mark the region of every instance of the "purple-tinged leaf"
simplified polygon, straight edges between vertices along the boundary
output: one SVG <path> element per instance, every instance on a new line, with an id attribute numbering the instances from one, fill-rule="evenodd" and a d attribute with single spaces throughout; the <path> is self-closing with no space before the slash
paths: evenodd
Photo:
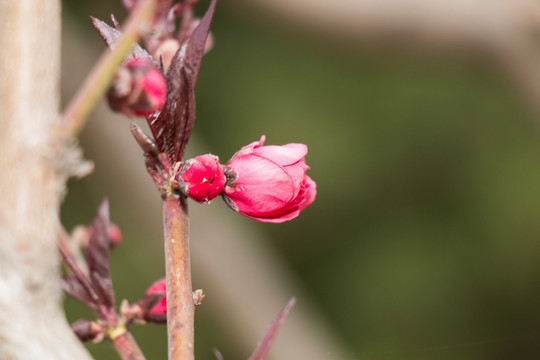
<path id="1" fill-rule="evenodd" d="M 95 272 L 102 278 L 110 278 L 110 247 L 108 234 L 108 230 L 110 222 L 108 200 L 104 199 L 98 210 L 98 214 L 91 226 L 91 230 L 87 252 L 87 261 L 90 273 Z"/>
<path id="2" fill-rule="evenodd" d="M 109 205 L 107 200 L 105 199 L 98 210 L 98 214 L 91 226 L 91 232 L 86 255 L 90 278 L 92 286 L 97 293 L 102 303 L 108 307 L 114 306 L 114 295 L 110 273 L 110 240 L 108 234 L 108 230 L 110 225 L 109 214 Z"/>
<path id="3" fill-rule="evenodd" d="M 293 297 L 289 301 L 285 307 L 277 316 L 270 325 L 267 330 L 263 338 L 262 338 L 254 352 L 248 360 L 263 360 L 269 351 L 272 344 L 279 330 L 288 314 L 297 300 Z"/>
<path id="4" fill-rule="evenodd" d="M 136 141 L 143 151 L 145 156 L 150 155 L 157 157 L 159 152 L 154 141 L 136 124 L 132 122 L 130 129 Z"/>
<path id="5" fill-rule="evenodd" d="M 167 77 L 167 85 L 168 89 L 167 98 L 161 111 L 156 118 L 148 118 L 149 124 L 158 148 L 162 152 L 166 154 L 170 162 L 174 162 L 181 161 L 195 118 L 195 97 L 192 84 L 192 78 L 189 78 L 185 70 L 178 68 L 178 76 L 172 77 Z M 174 62 L 171 67 L 175 67 Z"/>
<path id="6" fill-rule="evenodd" d="M 94 290 L 95 290 L 104 306 L 109 309 L 113 309 L 115 304 L 115 300 L 113 287 L 111 278 L 104 278 L 100 276 L 97 272 L 90 272 L 90 279 L 93 285 Z"/>
<path id="7" fill-rule="evenodd" d="M 66 293 L 92 309 L 96 311 L 96 305 L 92 297 L 87 290 L 79 281 L 79 280 L 72 276 L 63 276 L 61 280 L 61 284 L 63 289 Z"/>
<path id="8" fill-rule="evenodd" d="M 167 85 L 167 98 L 160 113 L 147 117 L 148 122 L 159 151 L 167 154 L 171 162 L 181 161 L 195 121 L 195 101 L 194 88 L 204 50 L 205 43 L 209 32 L 217 0 L 213 0 L 199 24 L 181 46 L 172 59 L 166 75 Z"/>
<path id="9" fill-rule="evenodd" d="M 92 23 L 106 44 L 110 49 L 114 49 L 115 46 L 120 39 L 122 35 L 120 31 L 110 26 L 106 23 L 96 18 L 92 17 L 91 18 Z M 125 61 L 130 60 L 134 58 L 139 58 L 146 59 L 150 61 L 155 64 L 155 62 L 151 55 L 138 44 L 134 44 L 130 52 L 126 57 Z"/>
<path id="10" fill-rule="evenodd" d="M 206 43 L 216 6 L 218 0 L 212 0 L 211 4 L 197 26 L 186 40 L 180 47 L 177 54 L 180 68 L 185 68 L 191 78 L 193 76 L 193 87 L 194 85 L 198 74 Z M 168 71 L 166 76 L 173 72 L 172 65 Z"/>

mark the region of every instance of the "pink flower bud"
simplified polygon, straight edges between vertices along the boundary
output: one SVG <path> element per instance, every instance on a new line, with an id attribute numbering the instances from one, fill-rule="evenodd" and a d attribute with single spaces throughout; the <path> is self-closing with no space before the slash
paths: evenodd
<path id="1" fill-rule="evenodd" d="M 118 70 L 107 94 L 107 99 L 112 110 L 123 113 L 129 116 L 147 116 L 161 109 L 165 101 L 167 88 L 165 78 L 150 61 L 145 59 L 135 58 L 128 62 Z"/>
<path id="2" fill-rule="evenodd" d="M 164 278 L 159 280 L 158 280 L 151 285 L 146 292 L 146 295 L 159 294 L 163 294 L 163 297 L 160 302 L 153 307 L 150 311 L 150 314 L 159 315 L 167 315 L 166 287 L 166 279 Z"/>
<path id="3" fill-rule="evenodd" d="M 304 160 L 308 150 L 306 144 L 292 143 L 281 146 L 263 146 L 266 137 L 262 135 L 261 140 L 245 146 L 232 157 L 226 165 L 234 174 L 234 178 L 228 180 L 224 194 L 224 198 L 230 207 L 248 217 L 265 222 L 279 223 L 290 220 L 298 216 L 300 212 L 314 201 L 316 194 L 316 183 L 304 173 L 309 169 Z"/>
<path id="4" fill-rule="evenodd" d="M 219 195 L 223 190 L 226 182 L 224 171 L 216 156 L 209 154 L 205 154 L 186 161 L 181 169 L 179 182 L 183 182 L 187 191 L 187 195 L 194 200 L 201 202 L 207 202 Z"/>
<path id="5" fill-rule="evenodd" d="M 111 222 L 107 230 L 107 233 L 109 240 L 111 248 L 115 247 L 121 243 L 123 239 L 123 235 L 119 227 L 115 224 Z"/>
<path id="6" fill-rule="evenodd" d="M 163 62 L 164 71 L 166 72 L 171 64 L 171 60 L 179 49 L 180 45 L 176 39 L 166 39 L 160 44 L 158 48 L 153 54 L 153 58 L 159 62 L 160 56 Z"/>

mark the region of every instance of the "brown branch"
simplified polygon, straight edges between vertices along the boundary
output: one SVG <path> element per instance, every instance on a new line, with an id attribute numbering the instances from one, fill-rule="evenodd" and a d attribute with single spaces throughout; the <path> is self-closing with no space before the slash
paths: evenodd
<path id="1" fill-rule="evenodd" d="M 125 26 L 122 31 L 122 37 L 118 42 L 113 50 L 106 50 L 94 67 L 66 108 L 63 119 L 63 130 L 67 138 L 68 137 L 76 136 L 82 129 L 89 114 L 96 104 L 106 91 L 118 67 L 139 37 L 139 35 L 155 12 L 156 0 L 145 0 L 140 2 L 136 10 L 132 12 Z"/>
<path id="2" fill-rule="evenodd" d="M 126 331 L 121 334 L 111 339 L 114 346 L 116 350 L 120 357 L 124 360 L 145 360 L 145 357 L 132 336 L 129 332 Z"/>
<path id="3" fill-rule="evenodd" d="M 187 207 L 186 198 L 179 199 L 171 197 L 163 200 L 163 214 L 167 291 L 167 316 L 169 360 L 194 360 L 194 308 L 191 279 L 189 237 Z"/>

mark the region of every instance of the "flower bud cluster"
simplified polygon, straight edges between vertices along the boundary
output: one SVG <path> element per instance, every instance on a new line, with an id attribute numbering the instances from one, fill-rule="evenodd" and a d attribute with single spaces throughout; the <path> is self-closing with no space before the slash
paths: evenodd
<path id="1" fill-rule="evenodd" d="M 300 212 L 314 201 L 316 194 L 316 184 L 310 177 L 305 174 L 309 167 L 304 161 L 308 150 L 305 144 L 292 143 L 281 146 L 263 146 L 266 137 L 262 136 L 260 140 L 243 147 L 224 165 L 220 164 L 217 157 L 210 154 L 202 155 L 186 161 L 181 167 L 177 177 L 180 187 L 185 195 L 199 202 L 208 202 L 221 194 L 229 207 L 245 216 L 264 222 L 278 223 L 290 220 L 298 216 Z"/>

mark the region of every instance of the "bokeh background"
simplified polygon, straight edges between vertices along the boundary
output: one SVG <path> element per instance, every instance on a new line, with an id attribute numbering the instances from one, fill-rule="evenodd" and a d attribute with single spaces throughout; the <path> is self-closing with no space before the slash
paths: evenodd
<path id="1" fill-rule="evenodd" d="M 426 8 L 430 20 L 419 27 L 414 14 L 423 14 L 422 0 L 409 13 L 403 9 L 390 10 L 392 0 L 383 1 L 378 12 L 357 2 L 220 1 L 212 29 L 217 44 L 204 59 L 196 88 L 197 119 L 188 154 L 213 153 L 225 161 L 240 147 L 266 134 L 268 144 L 308 143 L 309 175 L 318 183 L 318 199 L 295 220 L 281 225 L 257 223 L 232 212 L 218 198 L 208 207 L 191 202 L 194 287 L 203 289 L 208 296 L 196 312 L 196 358 L 212 360 L 212 348 L 218 348 L 226 359 L 246 359 L 269 322 L 293 295 L 298 300 L 271 353 L 271 359 L 538 359 L 540 355 L 540 141 L 536 73 L 535 31 L 523 16 L 523 26 L 486 11 L 472 22 L 440 3 L 442 25 L 433 6 Z M 165 275 L 158 194 L 145 171 L 140 151 L 128 132 L 130 120 L 110 113 L 101 105 L 81 139 L 86 156 L 97 165 L 93 175 L 71 183 L 61 213 L 66 228 L 91 221 L 103 197 L 111 200 L 111 217 L 124 231 L 124 242 L 113 254 L 113 276 L 118 299 L 138 300 L 154 280 Z M 119 1 L 64 1 L 63 79 L 64 103 L 69 99 L 105 46 L 88 21 L 88 14 L 107 20 L 112 11 L 120 20 L 127 16 Z M 133 326 L 133 333 L 149 359 L 166 359 L 166 333 L 164 325 Z M 66 314 L 71 321 L 92 315 L 72 299 L 66 299 Z M 97 359 L 117 359 L 111 344 L 87 345 Z M 482 24 L 493 22 L 495 31 L 490 33 Z M 197 9 L 202 14 L 208 2 L 202 0 Z"/>

